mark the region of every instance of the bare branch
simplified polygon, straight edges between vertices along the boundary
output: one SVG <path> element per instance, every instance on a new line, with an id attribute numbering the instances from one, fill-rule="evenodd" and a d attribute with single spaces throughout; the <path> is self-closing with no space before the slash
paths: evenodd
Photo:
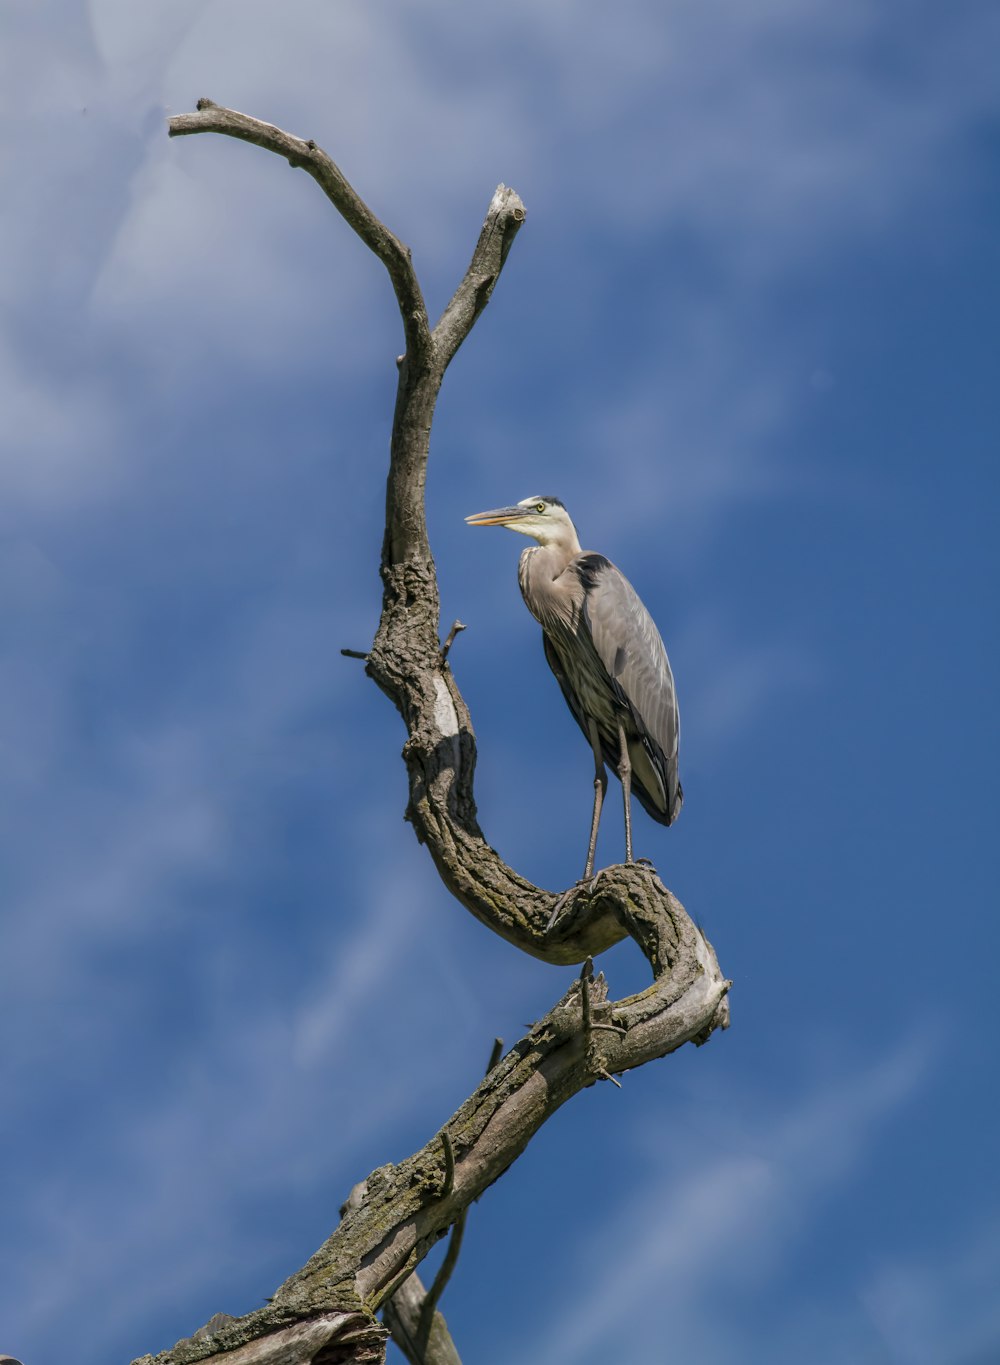
<path id="1" fill-rule="evenodd" d="M 418 1346 L 425 1350 L 429 1344 L 436 1315 L 436 1308 L 456 1266 L 461 1249 L 468 1209 L 464 1209 L 456 1220 L 452 1227 L 447 1251 L 431 1287 L 426 1293 L 418 1318 L 417 1337 Z"/>
<path id="2" fill-rule="evenodd" d="M 377 217 L 357 193 L 331 158 L 311 140 L 302 140 L 272 125 L 231 109 L 222 107 L 207 99 L 200 99 L 195 112 L 172 117 L 168 123 L 169 136 L 174 137 L 207 132 L 221 134 L 251 143 L 284 157 L 292 167 L 304 169 L 314 178 L 351 228 L 385 265 L 396 293 L 411 363 L 425 364 L 429 350 L 430 338 L 426 308 L 413 266 L 410 251 Z"/>
<path id="3" fill-rule="evenodd" d="M 386 499 L 386 527 L 382 558 L 382 575 L 385 588 L 383 624 L 387 602 L 400 596 L 405 607 L 416 606 L 411 622 L 423 642 L 432 628 L 436 642 L 438 635 L 439 602 L 436 573 L 427 538 L 424 499 L 430 432 L 438 393 L 446 368 L 488 300 L 517 229 L 524 218 L 524 208 L 515 192 L 500 187 L 491 199 L 471 265 L 432 336 L 432 360 L 426 369 L 415 370 L 406 356 L 400 364 L 391 443 Z M 392 697 L 392 689 L 373 671 L 372 675 Z"/>
<path id="4" fill-rule="evenodd" d="M 469 266 L 463 279 L 434 329 L 434 339 L 446 368 L 488 302 L 515 236 L 526 217 L 523 203 L 515 191 L 501 184 L 495 192 Z"/>
<path id="5" fill-rule="evenodd" d="M 448 655 L 453 644 L 459 633 L 467 629 L 466 625 L 459 620 L 455 620 L 441 649 L 441 659 L 442 663 L 446 662 Z"/>

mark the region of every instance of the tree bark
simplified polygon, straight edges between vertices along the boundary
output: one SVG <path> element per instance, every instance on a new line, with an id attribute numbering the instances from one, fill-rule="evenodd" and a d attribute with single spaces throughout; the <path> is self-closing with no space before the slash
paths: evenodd
<path id="1" fill-rule="evenodd" d="M 376 218 L 322 149 L 265 123 L 201 99 L 197 111 L 170 120 L 171 136 L 212 132 L 251 141 L 310 173 L 363 242 L 385 263 L 399 305 L 404 335 L 391 442 L 381 566 L 384 605 L 365 669 L 401 713 L 409 735 L 403 750 L 409 784 L 407 815 L 451 893 L 485 925 L 518 948 L 553 964 L 584 963 L 580 977 L 548 1013 L 496 1064 L 438 1135 L 401 1165 L 378 1168 L 357 1190 L 328 1241 L 276 1291 L 268 1306 L 237 1320 L 220 1315 L 190 1339 L 133 1365 L 182 1365 L 211 1358 L 233 1365 L 383 1360 L 385 1331 L 375 1320 L 376 1311 L 396 1296 L 387 1318 L 398 1334 L 411 1333 L 425 1299 L 417 1281 L 398 1293 L 426 1253 L 518 1156 L 544 1121 L 577 1091 L 728 1027 L 728 988 L 710 944 L 648 865 L 605 868 L 593 883 L 556 893 L 534 886 L 501 860 L 478 825 L 473 789 L 476 749 L 472 722 L 439 640 L 439 594 L 426 528 L 424 490 L 432 417 L 446 367 L 486 306 L 525 214 L 517 193 L 501 185 L 494 194 L 468 268 L 437 324 L 431 329 L 408 249 Z M 634 938 L 650 964 L 654 983 L 638 995 L 612 1003 L 603 976 L 593 978 L 590 958 L 628 935 Z M 429 1365 L 458 1360 L 439 1313 L 426 1343 L 412 1337 L 408 1359 Z"/>

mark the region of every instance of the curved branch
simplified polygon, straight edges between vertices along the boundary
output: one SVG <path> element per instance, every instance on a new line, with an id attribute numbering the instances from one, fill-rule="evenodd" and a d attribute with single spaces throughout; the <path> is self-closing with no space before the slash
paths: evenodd
<path id="1" fill-rule="evenodd" d="M 489 300 L 517 231 L 525 220 L 525 209 L 516 192 L 501 184 L 495 192 L 482 230 L 467 271 L 434 330 L 434 337 L 445 365 L 449 363 Z"/>
<path id="2" fill-rule="evenodd" d="M 202 98 L 197 103 L 197 111 L 173 117 L 168 122 L 168 134 L 172 137 L 208 132 L 224 135 L 252 143 L 285 158 L 292 167 L 306 170 L 317 182 L 351 228 L 385 265 L 393 285 L 403 323 L 407 349 L 412 360 L 422 360 L 429 351 L 430 338 L 426 308 L 413 266 L 410 251 L 376 216 L 357 193 L 331 158 L 311 140 L 300 139 L 272 125 Z"/>

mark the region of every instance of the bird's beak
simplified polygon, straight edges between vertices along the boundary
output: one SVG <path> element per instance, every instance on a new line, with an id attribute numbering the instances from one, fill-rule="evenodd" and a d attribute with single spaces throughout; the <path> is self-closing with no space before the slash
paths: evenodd
<path id="1" fill-rule="evenodd" d="M 465 518 L 466 522 L 471 526 L 483 526 L 504 525 L 523 518 L 526 514 L 526 509 L 517 505 L 490 510 L 471 515 Z"/>

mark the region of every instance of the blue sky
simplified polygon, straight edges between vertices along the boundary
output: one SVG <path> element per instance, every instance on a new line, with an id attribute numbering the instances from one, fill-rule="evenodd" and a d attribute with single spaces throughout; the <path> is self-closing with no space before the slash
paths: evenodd
<path id="1" fill-rule="evenodd" d="M 386 278 L 308 180 L 259 150 L 212 138 L 167 141 L 164 120 L 206 95 L 320 141 L 413 252 L 433 312 L 460 278 L 496 182 L 516 186 L 529 212 L 493 301 L 447 375 L 434 431 L 427 506 L 447 625 L 466 621 L 452 658 L 481 740 L 477 792 L 486 836 L 520 872 L 553 889 L 573 881 L 586 850 L 591 759 L 550 675 L 515 583 L 519 537 L 465 528 L 464 514 L 541 491 L 563 497 L 587 545 L 622 566 L 661 625 L 679 685 L 685 812 L 669 832 L 636 813 L 636 843 L 707 930 L 734 985 L 730 1032 L 572 1101 L 471 1215 L 461 1262 L 443 1306 L 465 1360 L 580 1365 L 616 1360 L 734 1365 L 986 1365 L 1000 1357 L 1000 1115 L 997 1104 L 995 779 L 998 231 L 1000 227 L 1000 17 L 991 4 L 591 3 L 426 4 L 234 0 L 93 0 L 84 6 L 16 0 L 4 10 L 0 310 L 0 799 L 2 803 L 0 1347 L 30 1365 L 124 1361 L 186 1335 L 216 1311 L 248 1312 L 320 1244 L 354 1181 L 421 1145 L 474 1086 L 496 1033 L 511 1041 L 566 988 L 569 974 L 516 954 L 449 901 L 407 825 L 399 717 L 340 647 L 365 648 L 377 623 L 381 504 L 400 325 Z M 645 983 L 640 955 L 626 943 L 601 960 L 616 996 Z M 617 800 L 608 806 L 598 857 L 622 857 Z"/>

